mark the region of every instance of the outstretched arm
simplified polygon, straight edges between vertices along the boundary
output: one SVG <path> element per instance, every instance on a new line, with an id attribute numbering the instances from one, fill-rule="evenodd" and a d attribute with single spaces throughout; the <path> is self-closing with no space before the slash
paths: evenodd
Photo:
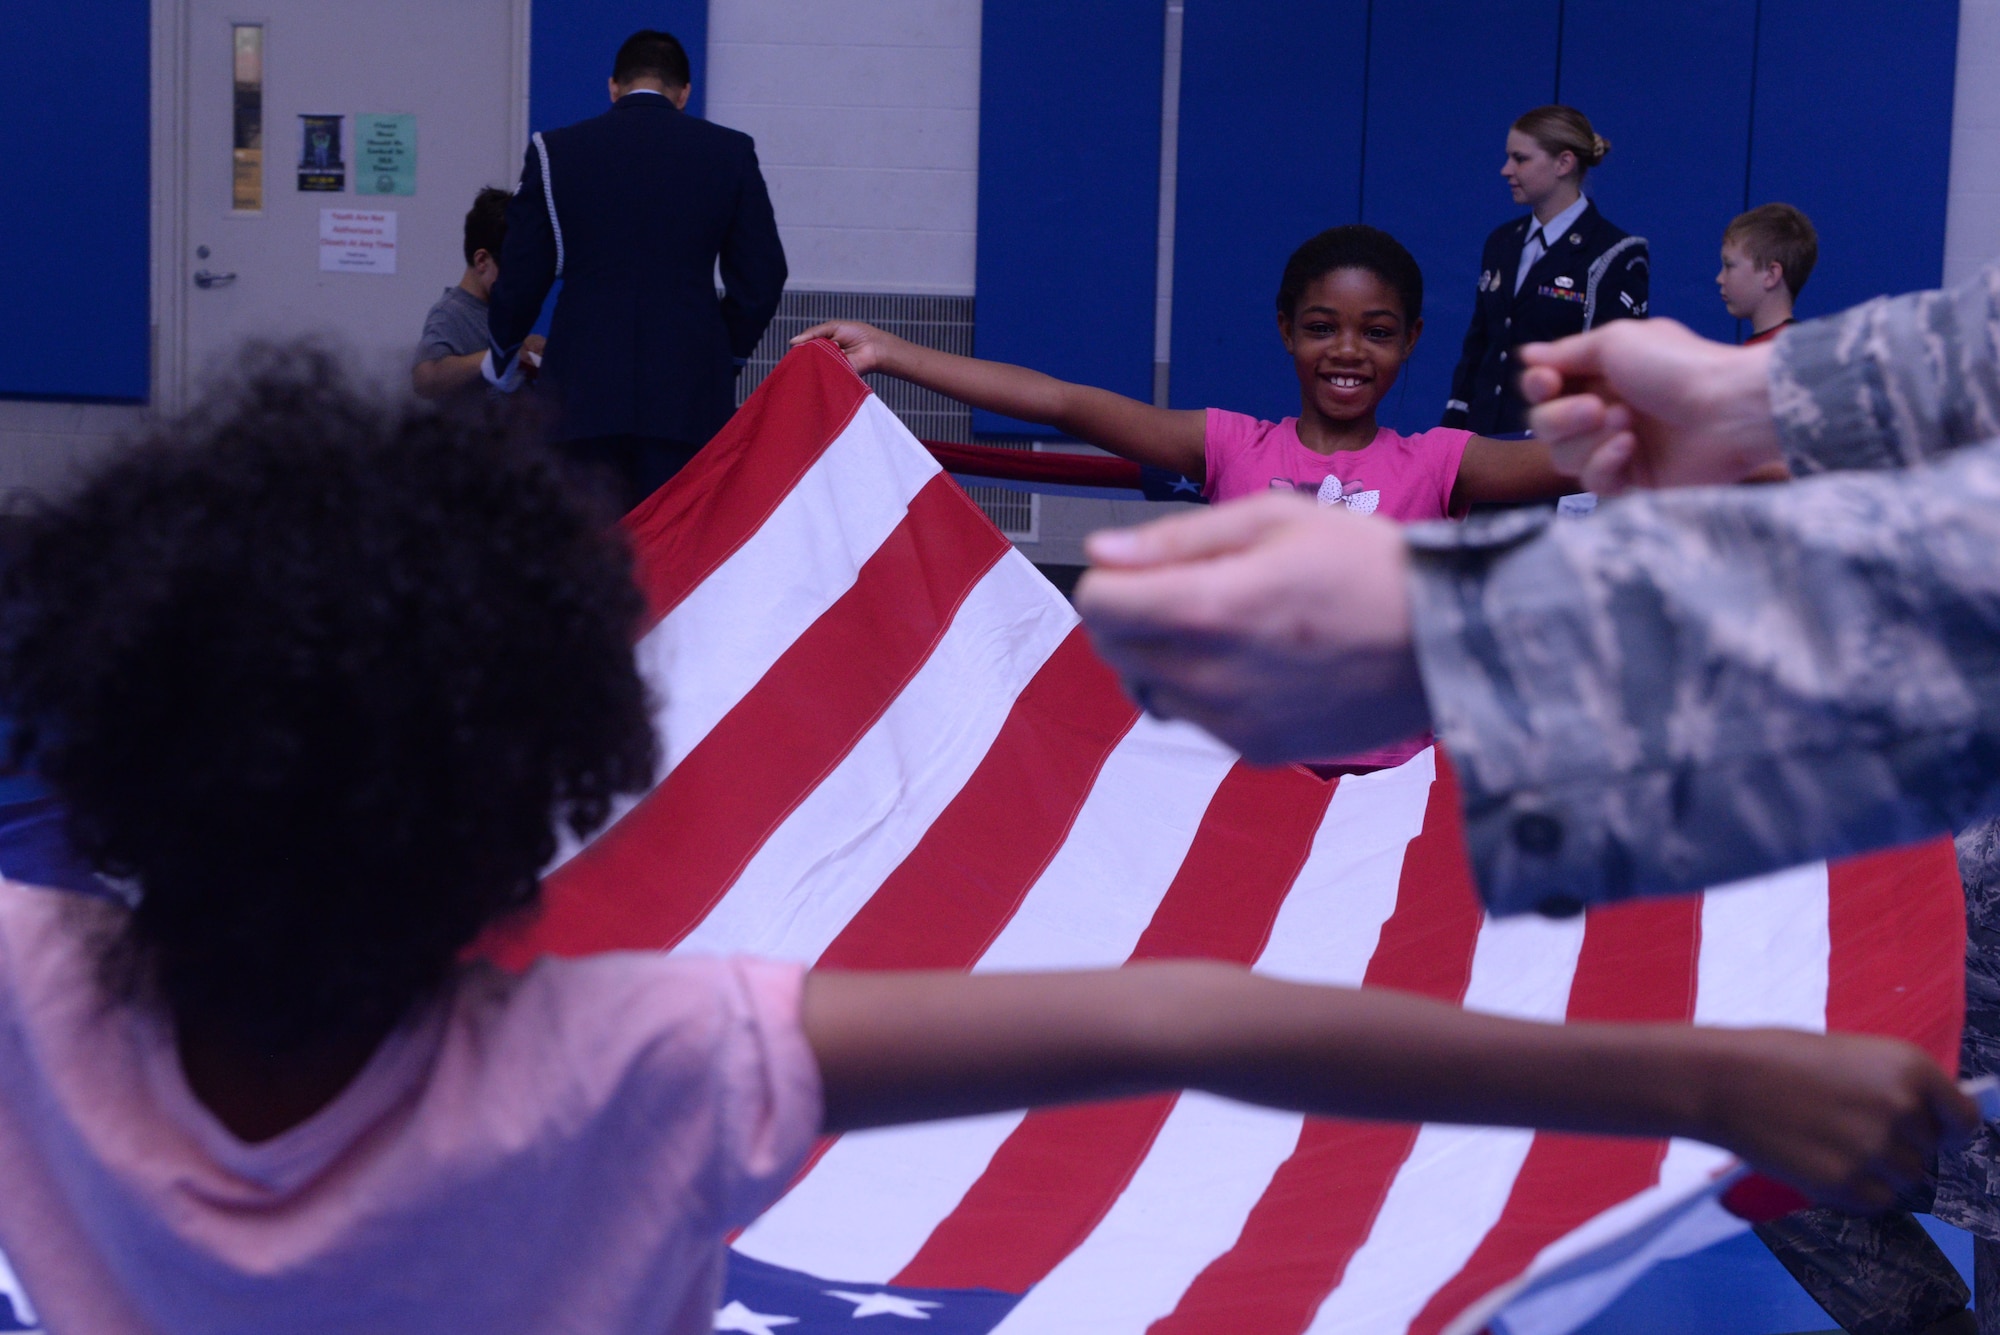
<path id="1" fill-rule="evenodd" d="M 1641 1136 L 1688 1136 L 1716 1143 L 1822 1199 L 1863 1208 L 1884 1208 L 1898 1185 L 1916 1181 L 1937 1141 L 1969 1132 L 1978 1114 L 1938 1068 L 1914 1047 L 1882 1039 L 1672 1026 L 1552 1025 L 1503 1019 L 1404 994 L 1283 983 L 1215 963 L 1185 962 L 1056 974 L 818 973 L 808 976 L 803 1020 L 821 1069 L 827 1130 L 839 1130 L 1185 1087 L 1314 1114 L 1537 1127 Z"/>
<path id="2" fill-rule="evenodd" d="M 1583 489 L 1576 478 L 1557 469 L 1548 444 L 1533 439 L 1504 441 L 1475 436 L 1467 442 L 1451 497 L 1452 513 L 1459 514 L 1472 504 L 1509 504 L 1552 499 Z"/>
<path id="3" fill-rule="evenodd" d="M 822 337 L 837 344 L 858 373 L 880 372 L 915 383 L 978 408 L 1056 428 L 1071 437 L 1140 463 L 1154 466 L 1201 481 L 1205 476 L 1205 411 L 1163 409 L 1105 390 L 1067 382 L 1023 367 L 965 357 L 918 346 L 872 326 L 856 322 L 828 322 L 793 338 L 793 346 Z"/>
<path id="4" fill-rule="evenodd" d="M 1454 757 L 1481 896 L 1494 913 L 1689 891 L 1791 866 L 1925 839 L 2000 809 L 2000 774 L 1977 759 L 2000 747 L 2000 564 L 2000 442 L 1957 452 L 1951 463 L 1889 475 L 1847 472 L 1776 486 L 1663 491 L 1602 506 L 1588 523 L 1556 523 L 1535 512 L 1404 528 L 1274 494 L 1091 539 L 1093 562 L 1075 596 L 1100 652 L 1156 711 L 1194 721 L 1260 762 L 1354 752 L 1431 726 Z"/>
<path id="5" fill-rule="evenodd" d="M 1522 348 L 1523 386 L 1535 428 L 1599 490 L 1737 480 L 1755 465 L 1783 457 L 1793 473 L 1907 467 L 2000 435 L 2000 265 L 1990 265 L 1958 288 L 1881 299 L 1792 328 L 1772 343 L 1742 349 L 1709 342 L 1668 321 L 1612 326 L 1570 339 Z"/>

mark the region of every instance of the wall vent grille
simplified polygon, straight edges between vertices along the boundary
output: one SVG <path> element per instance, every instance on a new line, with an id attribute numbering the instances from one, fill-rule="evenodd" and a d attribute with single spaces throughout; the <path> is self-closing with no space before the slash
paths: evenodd
<path id="1" fill-rule="evenodd" d="M 962 355 L 972 354 L 974 298 L 954 296 L 787 290 L 776 315 L 737 383 L 739 405 L 761 382 L 787 350 L 790 338 L 826 320 L 867 321 L 916 344 Z M 871 375 L 865 379 L 887 407 L 920 439 L 968 443 L 973 440 L 970 409 L 944 396 L 890 377 Z M 1039 497 L 997 486 L 969 485 L 966 492 L 1009 538 L 1033 542 L 1038 537 Z M 1030 450 L 1028 442 L 990 442 Z"/>

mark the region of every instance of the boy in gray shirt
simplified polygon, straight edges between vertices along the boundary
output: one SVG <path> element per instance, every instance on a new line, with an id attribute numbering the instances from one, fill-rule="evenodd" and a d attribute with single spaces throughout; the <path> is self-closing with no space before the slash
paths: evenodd
<path id="1" fill-rule="evenodd" d="M 505 189 L 482 188 L 465 218 L 463 247 L 467 268 L 456 286 L 446 289 L 427 314 L 412 370 L 412 388 L 421 398 L 458 403 L 477 403 L 486 391 L 480 367 L 488 346 L 488 296 L 499 274 L 498 259 L 506 231 L 506 208 L 511 196 Z M 544 342 L 540 336 L 530 336 L 523 345 L 539 357 Z"/>

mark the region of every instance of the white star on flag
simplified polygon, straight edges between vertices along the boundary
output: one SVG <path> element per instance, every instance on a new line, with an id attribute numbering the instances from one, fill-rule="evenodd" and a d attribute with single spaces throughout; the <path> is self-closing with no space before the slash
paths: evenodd
<path id="1" fill-rule="evenodd" d="M 798 1318 L 787 1316 L 757 1313 L 739 1301 L 732 1301 L 716 1313 L 713 1329 L 718 1332 L 735 1332 L 739 1335 L 774 1335 L 776 1327 L 797 1323 Z"/>
<path id="2" fill-rule="evenodd" d="M 942 1306 L 940 1302 L 910 1299 L 883 1292 L 861 1293 L 839 1290 L 824 1290 L 827 1295 L 856 1304 L 856 1310 L 851 1314 L 855 1318 L 884 1314 L 923 1320 L 929 1320 L 928 1310 Z"/>

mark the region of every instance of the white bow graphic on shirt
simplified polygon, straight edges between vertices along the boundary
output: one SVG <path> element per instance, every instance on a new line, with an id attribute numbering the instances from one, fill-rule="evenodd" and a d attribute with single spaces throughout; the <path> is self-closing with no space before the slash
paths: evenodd
<path id="1" fill-rule="evenodd" d="M 1329 475 L 1322 480 L 1317 493 L 1318 503 L 1323 506 L 1330 506 L 1336 503 L 1343 503 L 1351 511 L 1361 514 L 1373 514 L 1379 505 L 1380 495 L 1379 489 L 1362 491 L 1344 492 L 1344 484 L 1339 478 Z"/>

